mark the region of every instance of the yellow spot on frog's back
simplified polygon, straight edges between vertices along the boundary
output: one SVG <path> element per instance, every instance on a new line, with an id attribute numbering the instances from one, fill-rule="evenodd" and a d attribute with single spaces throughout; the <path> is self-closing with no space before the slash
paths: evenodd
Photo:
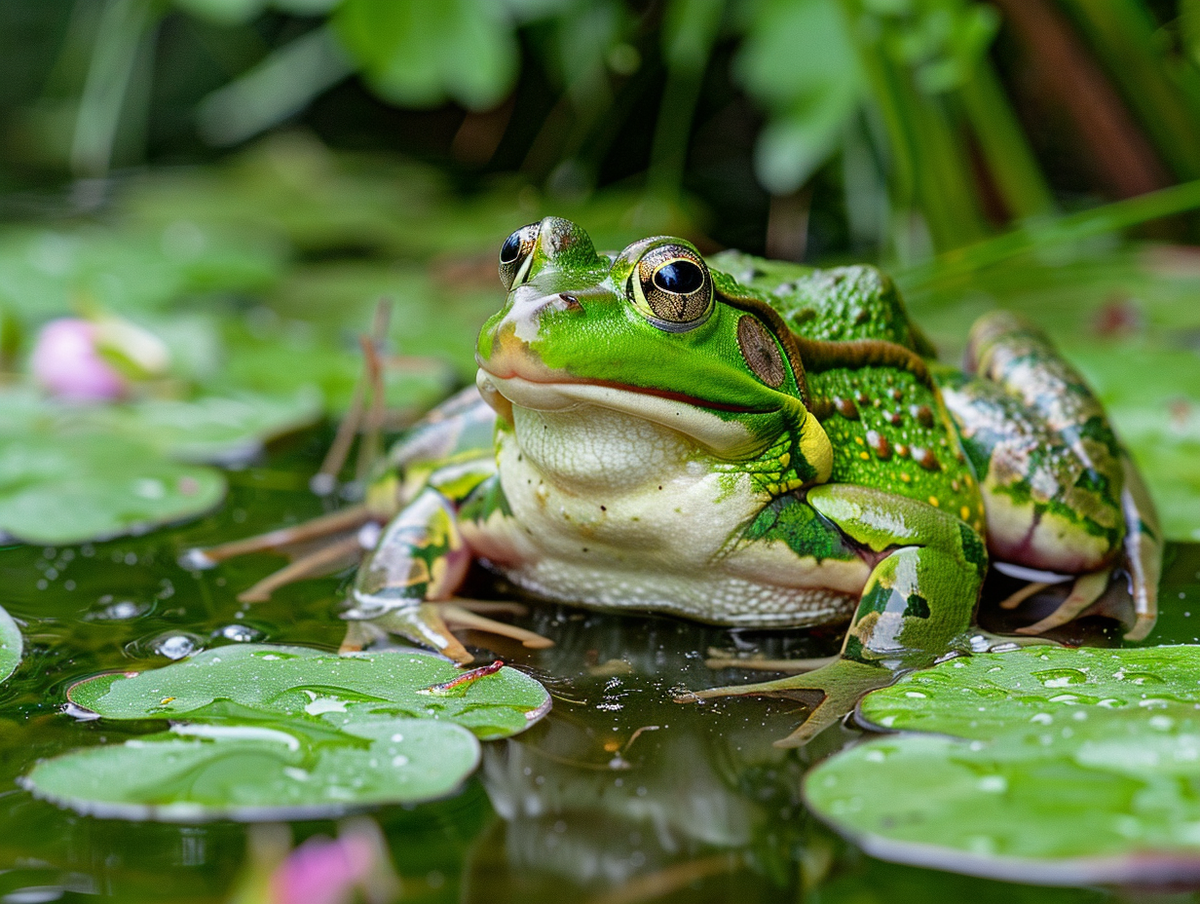
<path id="1" fill-rule="evenodd" d="M 902 482 L 907 483 L 911 482 L 911 476 L 906 472 L 901 472 L 899 476 Z"/>
<path id="2" fill-rule="evenodd" d="M 867 452 L 863 451 L 859 453 L 859 457 L 863 460 L 869 460 L 870 456 Z"/>
<path id="3" fill-rule="evenodd" d="M 864 440 L 861 436 L 856 436 L 855 438 L 855 442 L 860 445 L 864 445 Z"/>
<path id="4" fill-rule="evenodd" d="M 935 507 L 939 507 L 940 503 L 936 496 L 928 496 L 928 503 Z"/>
<path id="5" fill-rule="evenodd" d="M 968 506 L 965 505 L 960 508 L 960 517 L 965 521 L 969 520 L 970 516 L 970 510 Z"/>

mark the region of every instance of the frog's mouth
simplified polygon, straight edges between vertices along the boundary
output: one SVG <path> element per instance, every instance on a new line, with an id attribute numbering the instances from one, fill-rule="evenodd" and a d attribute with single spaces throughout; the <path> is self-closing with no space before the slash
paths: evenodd
<path id="1" fill-rule="evenodd" d="M 734 417 L 749 410 L 715 405 L 680 394 L 608 384 L 601 381 L 584 381 L 546 375 L 540 380 L 513 373 L 502 376 L 480 367 L 477 373 L 477 385 L 484 400 L 509 422 L 513 422 L 513 406 L 540 411 L 564 412 L 589 407 L 597 407 L 619 412 L 672 430 L 685 436 L 721 457 L 730 459 L 750 457 L 761 451 L 762 442 Z"/>

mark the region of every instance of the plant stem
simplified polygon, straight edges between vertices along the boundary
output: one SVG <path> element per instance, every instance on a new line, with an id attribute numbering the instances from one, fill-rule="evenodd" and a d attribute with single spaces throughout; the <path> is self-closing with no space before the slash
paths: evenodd
<path id="1" fill-rule="evenodd" d="M 76 175 L 99 176 L 106 174 L 110 166 L 122 110 L 129 92 L 132 76 L 138 62 L 140 45 L 149 37 L 158 19 L 155 0 L 109 0 L 100 16 L 86 80 L 80 99 L 71 151 L 71 166 Z"/>
<path id="2" fill-rule="evenodd" d="M 1200 208 L 1200 179 L 1129 199 L 1061 217 L 1047 223 L 1014 230 L 1003 235 L 944 253 L 924 264 L 901 271 L 896 278 L 906 291 L 932 289 L 1022 254 L 1116 232 L 1156 219 Z"/>
<path id="3" fill-rule="evenodd" d="M 1002 195 L 1009 212 L 1016 220 L 1056 213 L 1057 206 L 993 69 L 985 56 L 959 91 L 959 99 L 975 133 L 989 169 Z"/>
<path id="4" fill-rule="evenodd" d="M 1200 159 L 1195 150 L 1200 144 L 1200 74 L 1189 63 L 1175 64 L 1157 48 L 1156 24 L 1143 4 L 1137 0 L 1061 0 L 1062 5 L 1088 38 L 1091 47 L 1152 140 L 1158 152 L 1180 179 L 1200 179 Z"/>

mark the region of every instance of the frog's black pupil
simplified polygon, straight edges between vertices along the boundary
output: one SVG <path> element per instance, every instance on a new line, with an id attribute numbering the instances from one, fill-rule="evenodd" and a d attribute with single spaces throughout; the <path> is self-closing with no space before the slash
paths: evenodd
<path id="1" fill-rule="evenodd" d="M 653 281 L 659 289 L 676 294 L 690 294 L 700 288 L 703 284 L 703 275 L 700 269 L 696 264 L 686 260 L 678 260 L 665 264 L 654 273 Z"/>
<path id="2" fill-rule="evenodd" d="M 521 246 L 521 241 L 518 233 L 513 233 L 507 238 L 502 247 L 500 253 L 500 262 L 506 264 L 511 263 L 515 261 L 519 254 Z"/>

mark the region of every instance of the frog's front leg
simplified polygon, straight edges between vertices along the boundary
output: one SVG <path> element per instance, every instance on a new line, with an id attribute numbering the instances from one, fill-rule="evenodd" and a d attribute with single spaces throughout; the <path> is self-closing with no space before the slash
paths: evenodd
<path id="1" fill-rule="evenodd" d="M 470 566 L 470 555 L 457 524 L 456 508 L 452 501 L 436 489 L 427 486 L 388 525 L 357 574 L 352 593 L 353 607 L 342 614 L 350 623 L 343 649 L 359 648 L 383 633 L 393 633 L 430 647 L 461 663 L 470 662 L 473 658 L 449 630 L 437 601 L 450 599 L 461 584 Z"/>
<path id="2" fill-rule="evenodd" d="M 863 693 L 889 684 L 904 671 L 929 665 L 949 651 L 969 648 L 967 637 L 987 565 L 985 545 L 976 532 L 961 520 L 926 503 L 859 486 L 834 484 L 811 488 L 805 501 L 861 549 L 863 557 L 873 565 L 846 636 L 839 659 L 812 672 L 775 681 L 697 692 L 699 698 L 739 694 L 759 694 L 807 701 L 816 690 L 824 696 L 799 729 L 778 744 L 797 747 L 851 710 Z"/>

